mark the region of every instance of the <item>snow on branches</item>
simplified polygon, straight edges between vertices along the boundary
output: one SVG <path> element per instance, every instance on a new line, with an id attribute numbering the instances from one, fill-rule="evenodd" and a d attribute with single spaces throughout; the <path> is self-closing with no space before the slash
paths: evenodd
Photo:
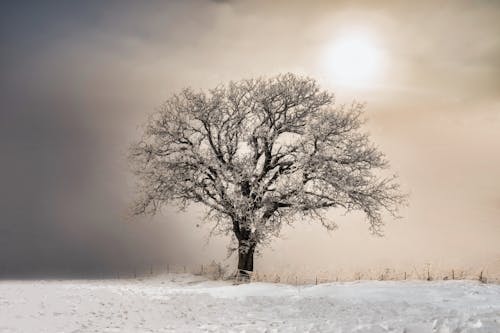
<path id="1" fill-rule="evenodd" d="M 364 212 L 372 232 L 379 234 L 383 225 L 382 212 L 387 211 L 394 215 L 404 199 L 395 177 L 383 178 L 376 172 L 389 166 L 383 154 L 371 144 L 368 137 L 360 130 L 364 105 L 357 103 L 347 106 L 335 106 L 333 94 L 322 90 L 314 79 L 285 73 L 268 79 L 260 78 L 232 82 L 205 92 L 186 89 L 170 98 L 149 119 L 142 139 L 132 146 L 130 154 L 141 188 L 141 196 L 134 208 L 135 213 L 155 213 L 163 204 L 178 203 L 182 209 L 191 203 L 200 203 L 208 208 L 207 218 L 215 221 L 218 231 L 234 233 L 240 247 L 252 251 L 256 246 L 277 235 L 283 223 L 292 223 L 300 214 L 318 220 L 328 229 L 334 229 L 335 223 L 324 218 L 326 209 L 339 208 L 349 211 L 358 210 Z"/>

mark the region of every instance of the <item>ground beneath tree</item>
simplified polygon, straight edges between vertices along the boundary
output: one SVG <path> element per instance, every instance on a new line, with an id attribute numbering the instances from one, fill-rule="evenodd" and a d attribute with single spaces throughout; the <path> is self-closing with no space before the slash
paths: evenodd
<path id="1" fill-rule="evenodd" d="M 0 281 L 0 332 L 225 332 L 398 332 L 402 333 L 449 332 L 500 332 L 500 285 L 485 284 L 469 281 L 423 282 L 418 281 L 392 282 L 368 281 L 324 284 L 316 286 L 298 286 L 264 283 L 256 283 L 234 286 L 227 282 L 206 281 L 202 278 L 189 275 L 168 275 L 140 280 L 25 281 Z"/>

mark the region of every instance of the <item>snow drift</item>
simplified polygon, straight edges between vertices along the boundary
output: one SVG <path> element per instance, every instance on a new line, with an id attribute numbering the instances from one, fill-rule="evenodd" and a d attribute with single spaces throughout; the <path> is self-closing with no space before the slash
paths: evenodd
<path id="1" fill-rule="evenodd" d="M 242 285 L 232 285 L 228 282 L 208 281 L 196 276 L 174 274 L 142 280 L 16 281 L 0 281 L 0 332 L 201 332 L 398 332 L 402 333 L 449 332 L 500 332 L 500 285 L 484 284 L 472 281 L 444 281 L 434 282 L 412 281 L 365 281 L 302 286 L 265 283 L 254 283 Z"/>

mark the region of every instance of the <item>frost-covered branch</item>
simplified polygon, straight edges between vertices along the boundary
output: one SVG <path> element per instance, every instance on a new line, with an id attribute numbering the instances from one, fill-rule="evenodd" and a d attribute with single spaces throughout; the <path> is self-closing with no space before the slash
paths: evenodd
<path id="1" fill-rule="evenodd" d="M 396 214 L 404 198 L 394 177 L 383 178 L 379 170 L 389 167 L 383 154 L 370 143 L 368 136 L 361 131 L 364 105 L 357 103 L 347 106 L 337 106 L 331 93 L 321 90 L 315 80 L 286 73 L 269 79 L 263 78 L 239 81 L 204 92 L 197 92 L 187 89 L 167 100 L 148 121 L 143 138 L 132 147 L 130 155 L 141 187 L 141 194 L 134 213 L 155 213 L 158 208 L 166 204 L 177 203 L 182 209 L 191 203 L 201 203 L 208 208 L 208 218 L 216 220 L 219 231 L 233 233 L 242 247 L 251 250 L 278 234 L 283 223 L 291 223 L 299 216 L 317 219 L 330 230 L 335 225 L 324 219 L 327 208 L 340 208 L 348 211 L 359 210 L 365 213 L 371 229 L 374 233 L 381 233 L 383 211 Z"/>

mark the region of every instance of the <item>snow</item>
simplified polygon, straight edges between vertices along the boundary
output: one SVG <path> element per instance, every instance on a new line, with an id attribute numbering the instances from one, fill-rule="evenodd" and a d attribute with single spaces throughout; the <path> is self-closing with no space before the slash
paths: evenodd
<path id="1" fill-rule="evenodd" d="M 201 277 L 181 274 L 144 279 L 124 280 L 22 281 L 0 281 L 0 332 L 185 332 L 383 332 L 416 333 L 500 332 L 500 285 L 479 283 L 472 281 L 445 281 L 435 282 L 413 281 L 364 281 L 303 286 L 265 283 L 256 283 L 237 285 L 221 281 L 207 281 Z"/>

